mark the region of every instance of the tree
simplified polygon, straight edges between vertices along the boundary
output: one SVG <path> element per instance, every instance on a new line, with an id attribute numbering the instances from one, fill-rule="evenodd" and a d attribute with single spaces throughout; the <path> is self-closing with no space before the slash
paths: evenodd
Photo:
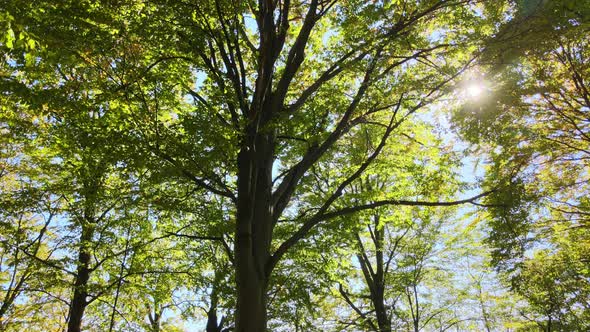
<path id="1" fill-rule="evenodd" d="M 488 4 L 465 0 L 438 0 L 381 2 L 347 1 L 200 1 L 192 3 L 183 1 L 125 2 L 116 5 L 94 1 L 80 3 L 64 1 L 59 8 L 47 1 L 33 5 L 19 0 L 4 5 L 17 27 L 34 37 L 42 50 L 32 58 L 29 51 L 6 41 L 3 46 L 13 49 L 10 61 L 4 63 L 6 90 L 19 95 L 29 93 L 39 99 L 29 107 L 34 113 L 49 108 L 52 113 L 73 101 L 85 102 L 66 113 L 56 115 L 72 133 L 71 141 L 83 157 L 74 175 L 83 185 L 77 189 L 83 203 L 77 277 L 70 322 L 73 331 L 78 330 L 84 307 L 89 268 L 87 247 L 97 215 L 117 189 L 103 187 L 107 172 L 115 170 L 119 156 L 138 154 L 140 160 L 158 159 L 154 164 L 171 171 L 169 182 L 181 179 L 194 185 L 203 196 L 223 201 L 229 222 L 234 225 L 233 245 L 236 288 L 235 330 L 240 331 L 262 331 L 266 329 L 268 296 L 275 268 L 320 225 L 329 224 L 337 218 L 386 205 L 452 205 L 473 202 L 482 195 L 455 201 L 421 201 L 369 192 L 363 204 L 357 204 L 351 186 L 383 156 L 383 148 L 395 140 L 399 125 L 441 96 L 449 84 L 469 66 L 477 40 L 491 31 L 481 10 L 498 7 L 496 2 Z M 365 154 L 346 155 L 349 138 L 366 130 L 377 142 Z M 323 192 L 306 200 L 316 167 L 332 171 Z M 53 86 L 57 97 L 71 96 L 45 106 L 41 99 L 47 86 Z M 78 123 L 89 131 L 72 131 Z M 133 165 L 135 160 L 125 160 L 126 165 Z M 88 119 L 89 110 L 97 115 Z M 90 142 L 83 135 L 92 133 Z"/>
<path id="2" fill-rule="evenodd" d="M 395 200 L 386 200 L 365 206 L 347 206 L 335 211 L 333 205 L 346 191 L 347 186 L 358 178 L 378 155 L 401 119 L 421 108 L 439 94 L 442 86 L 461 71 L 461 65 L 452 69 L 453 64 L 446 63 L 446 75 L 437 69 L 409 60 L 425 58 L 433 61 L 438 54 L 451 52 L 447 43 L 431 43 L 420 29 L 430 24 L 460 24 L 454 20 L 455 10 L 467 16 L 471 11 L 465 2 L 423 2 L 390 7 L 383 4 L 346 3 L 312 1 L 308 4 L 260 2 L 249 9 L 244 6 L 206 2 L 196 6 L 181 4 L 166 6 L 166 11 L 194 12 L 193 17 L 175 18 L 181 22 L 175 31 L 179 44 L 189 43 L 182 55 L 201 69 L 207 77 L 200 90 L 191 92 L 209 123 L 220 123 L 231 136 L 229 142 L 220 144 L 219 139 L 202 144 L 218 153 L 237 156 L 229 171 L 237 187 L 222 182 L 223 175 L 212 176 L 213 171 L 206 168 L 197 174 L 208 179 L 203 184 L 198 176 L 196 184 L 235 203 L 236 219 L 235 244 L 237 296 L 236 329 L 240 331 L 263 331 L 266 323 L 266 292 L 274 269 L 286 253 L 316 226 L 327 219 L 384 204 L 401 204 Z M 281 240 L 272 235 L 283 233 L 281 223 L 277 223 L 288 207 L 294 210 L 299 196 L 304 195 L 305 184 L 313 165 L 336 158 L 342 138 L 361 127 L 377 127 L 377 132 L 381 131 L 382 142 L 362 160 L 353 163 L 349 173 L 339 174 L 341 180 L 332 182 L 327 193 L 310 207 L 316 211 L 309 216 L 296 216 L 291 224 L 298 225 Z M 331 28 L 337 35 L 323 52 L 318 49 L 320 41 Z M 246 25 L 244 14 L 251 9 L 256 31 Z M 424 76 L 408 73 L 412 64 L 424 69 Z M 347 92 L 352 97 L 327 98 L 337 91 Z M 169 160 L 178 165 L 190 164 L 175 156 Z M 416 83 L 429 77 L 434 83 L 424 86 Z M 434 19 L 435 12 L 439 17 L 448 15 L 448 21 Z M 206 38 L 200 43 L 195 37 L 196 32 Z M 276 163 L 278 176 L 273 180 L 273 168 Z M 317 53 L 312 57 L 305 56 L 305 52 Z M 377 29 L 370 30 L 375 23 L 381 24 Z M 407 41 L 416 45 L 408 50 Z M 357 20 L 361 13 L 366 22 Z M 370 31 L 371 38 L 361 34 Z M 408 74 L 399 74 L 403 68 Z"/>
<path id="3" fill-rule="evenodd" d="M 351 320 L 351 324 L 375 331 L 388 331 L 404 329 L 420 330 L 430 322 L 427 306 L 421 294 L 425 282 L 436 274 L 436 263 L 431 262 L 439 245 L 439 231 L 448 213 L 432 207 L 381 207 L 351 217 L 346 223 L 353 226 L 354 236 L 347 239 L 344 234 L 336 235 L 355 249 L 354 255 L 357 266 L 352 274 L 358 274 L 363 285 L 362 291 L 351 292 L 347 286 L 339 285 L 340 294 L 357 318 Z M 458 166 L 454 153 L 431 134 L 433 128 L 419 119 L 414 119 L 399 128 L 400 132 L 407 132 L 401 144 L 386 148 L 387 159 L 378 161 L 375 168 L 367 172 L 353 187 L 358 203 L 368 203 L 363 199 L 372 189 L 398 197 L 413 197 L 423 200 L 449 199 L 448 195 L 457 192 L 460 186 L 454 171 Z M 370 149 L 371 141 L 367 139 L 357 138 L 354 144 L 367 145 L 366 149 Z M 346 283 L 354 285 L 361 281 L 345 277 Z"/>
<path id="4" fill-rule="evenodd" d="M 10 163 L 3 165 L 0 181 L 3 188 L 0 202 L 2 214 L 0 252 L 2 270 L 0 271 L 2 290 L 0 301 L 0 328 L 5 330 L 10 326 L 19 326 L 23 317 L 54 302 L 52 298 L 38 299 L 37 305 L 26 306 L 21 304 L 24 298 L 37 296 L 39 292 L 44 292 L 44 286 L 41 280 L 53 274 L 44 263 L 54 254 L 50 243 L 55 240 L 52 231 L 54 227 L 59 201 L 33 185 L 34 178 L 26 178 L 32 175 L 27 167 L 22 167 L 26 163 L 21 160 L 20 167 Z"/>
<path id="5" fill-rule="evenodd" d="M 96 96 L 102 82 L 88 77 L 101 76 L 100 71 L 88 64 L 75 61 L 49 49 L 40 50 L 35 54 L 35 40 L 31 43 L 26 44 L 24 48 L 17 44 L 10 48 L 3 69 L 10 74 L 3 78 L 3 84 L 9 92 L 5 107 L 11 109 L 3 120 L 10 124 L 21 123 L 17 126 L 10 126 L 10 133 L 19 140 L 32 140 L 32 148 L 26 155 L 18 156 L 24 160 L 30 159 L 39 175 L 31 178 L 31 182 L 50 197 L 60 201 L 60 209 L 56 213 L 49 209 L 40 211 L 50 220 L 56 214 L 62 221 L 62 232 L 58 244 L 67 239 L 66 245 L 51 249 L 61 253 L 57 262 L 45 262 L 49 265 L 67 272 L 73 278 L 67 318 L 69 331 L 80 331 L 84 314 L 87 306 L 98 299 L 110 285 L 94 279 L 93 275 L 102 273 L 101 269 L 112 251 L 108 246 L 116 243 L 116 237 L 113 231 L 124 219 L 119 212 L 125 211 L 124 202 L 128 203 L 134 189 L 134 170 L 121 167 L 124 163 L 129 163 L 125 156 L 131 154 L 132 150 L 126 150 L 120 133 L 124 128 L 119 126 L 109 127 L 120 114 L 115 111 L 121 104 Z M 18 16 L 15 20 L 15 30 L 21 35 L 27 30 L 37 37 L 39 26 L 31 22 L 25 26 Z M 32 54 L 43 60 L 30 59 Z M 49 15 L 50 20 L 58 17 Z M 40 13 L 34 10 L 33 15 Z"/>
<path id="6" fill-rule="evenodd" d="M 530 302 L 529 319 L 544 330 L 582 329 L 586 327 L 570 324 L 587 314 L 585 288 L 586 269 L 579 267 L 588 263 L 582 258 L 572 259 L 579 248 L 587 246 L 587 207 L 585 195 L 588 189 L 588 113 L 589 107 L 588 80 L 589 76 L 587 31 L 590 14 L 587 1 L 565 1 L 557 2 L 531 1 L 518 7 L 513 18 L 503 26 L 490 44 L 482 71 L 490 70 L 489 80 L 496 83 L 485 101 L 465 107 L 457 118 L 465 134 L 474 142 L 479 142 L 490 158 L 488 174 L 484 183 L 488 186 L 506 185 L 511 191 L 497 192 L 488 197 L 491 229 L 489 240 L 494 249 L 494 261 L 501 271 L 507 273 L 514 290 Z M 576 244 L 569 242 L 575 238 Z"/>

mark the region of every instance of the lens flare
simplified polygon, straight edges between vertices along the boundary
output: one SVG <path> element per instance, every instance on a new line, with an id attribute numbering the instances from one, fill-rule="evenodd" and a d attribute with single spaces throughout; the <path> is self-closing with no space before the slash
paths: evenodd
<path id="1" fill-rule="evenodd" d="M 478 97 L 482 94 L 483 90 L 483 87 L 479 84 L 470 84 L 467 88 L 467 93 L 469 97 L 474 98 Z"/>

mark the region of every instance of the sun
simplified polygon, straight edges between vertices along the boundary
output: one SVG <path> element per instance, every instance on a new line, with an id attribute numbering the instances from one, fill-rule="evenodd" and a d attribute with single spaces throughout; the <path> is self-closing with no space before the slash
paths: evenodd
<path id="1" fill-rule="evenodd" d="M 477 98 L 478 97 L 482 94 L 484 89 L 483 88 L 482 84 L 478 83 L 470 83 L 472 84 L 468 85 L 466 91 L 469 97 L 473 98 Z"/>
<path id="2" fill-rule="evenodd" d="M 473 78 L 463 81 L 458 90 L 457 90 L 459 98 L 465 101 L 474 102 L 478 102 L 483 100 L 487 98 L 489 94 L 489 88 L 488 82 L 481 77 L 471 77 Z"/>
<path id="3" fill-rule="evenodd" d="M 455 90 L 455 96 L 463 102 L 472 103 L 477 103 L 482 102 L 490 97 L 491 92 L 490 85 L 491 82 L 487 80 L 485 74 L 474 68 L 471 72 L 465 74 L 465 75 L 458 83 Z"/>

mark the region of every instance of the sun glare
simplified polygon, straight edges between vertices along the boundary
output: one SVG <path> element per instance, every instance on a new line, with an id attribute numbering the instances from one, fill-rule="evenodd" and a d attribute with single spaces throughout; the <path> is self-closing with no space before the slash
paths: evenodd
<path id="1" fill-rule="evenodd" d="M 466 75 L 460 82 L 457 86 L 455 92 L 456 97 L 463 102 L 472 103 L 478 103 L 482 102 L 487 99 L 488 99 L 491 91 L 489 82 L 484 75 L 478 72 L 474 72 Z"/>
<path id="2" fill-rule="evenodd" d="M 483 90 L 483 88 L 481 84 L 473 83 L 467 87 L 467 92 L 468 96 L 472 98 L 476 98 L 480 96 L 482 94 Z"/>

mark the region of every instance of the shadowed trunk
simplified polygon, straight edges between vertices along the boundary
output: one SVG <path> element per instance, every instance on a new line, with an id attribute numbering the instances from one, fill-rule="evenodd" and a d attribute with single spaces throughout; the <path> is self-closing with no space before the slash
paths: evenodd
<path id="1" fill-rule="evenodd" d="M 267 315 L 266 310 L 266 293 L 268 282 L 266 267 L 270 254 L 270 246 L 272 227 L 272 209 L 271 204 L 272 182 L 272 170 L 275 139 L 273 133 L 260 133 L 253 123 L 248 129 L 249 134 L 242 146 L 238 156 L 238 195 L 235 251 L 237 292 L 236 331 L 243 332 L 261 332 L 266 330 Z"/>
<path id="2" fill-rule="evenodd" d="M 80 221 L 81 230 L 77 266 L 77 271 L 74 283 L 74 293 L 70 304 L 68 326 L 67 332 L 80 332 L 83 318 L 85 310 L 89 303 L 87 299 L 88 297 L 88 283 L 92 269 L 90 267 L 91 255 L 90 248 L 97 220 L 95 219 L 97 196 L 102 172 L 98 171 L 92 163 L 88 163 L 87 177 L 83 182 L 82 194 L 84 198 L 84 204 L 83 217 Z"/>
<path id="3" fill-rule="evenodd" d="M 374 294 L 372 294 L 372 299 L 376 314 L 379 331 L 384 332 L 391 332 L 391 323 L 386 308 L 384 299 L 385 285 L 385 277 L 384 246 L 384 234 L 385 232 L 384 225 L 379 225 L 380 221 L 380 217 L 376 214 L 374 217 L 374 236 L 373 241 L 375 246 L 376 264 L 376 269 L 374 279 Z"/>
<path id="4" fill-rule="evenodd" d="M 77 266 L 77 272 L 74 284 L 74 292 L 69 311 L 68 332 L 80 332 L 83 318 L 84 312 L 88 304 L 87 298 L 88 294 L 88 282 L 90 275 L 90 270 L 89 266 L 90 262 L 90 254 L 88 245 L 92 237 L 92 226 L 86 223 L 82 228 Z"/>
<path id="5" fill-rule="evenodd" d="M 222 332 L 223 327 L 224 317 L 222 317 L 220 322 L 218 324 L 218 319 L 216 311 L 214 308 L 210 308 L 210 309 L 207 314 L 207 317 L 206 332 Z"/>
<path id="6" fill-rule="evenodd" d="M 218 319 L 217 312 L 219 300 L 218 286 L 222 281 L 222 273 L 220 269 L 216 269 L 212 288 L 211 297 L 210 295 L 211 301 L 209 310 L 207 313 L 207 317 L 206 332 L 222 332 L 225 319 L 224 315 L 218 323 Z"/>
<path id="7" fill-rule="evenodd" d="M 358 258 L 362 269 L 366 284 L 368 285 L 370 293 L 370 299 L 374 309 L 379 332 L 391 332 L 391 322 L 386 308 L 384 295 L 385 289 L 385 265 L 383 248 L 384 242 L 384 234 L 385 232 L 384 225 L 380 225 L 380 216 L 376 213 L 373 217 L 374 224 L 372 229 L 369 227 L 371 233 L 371 237 L 375 250 L 375 268 L 372 267 L 368 254 L 359 235 L 357 235 L 359 250 Z"/>

